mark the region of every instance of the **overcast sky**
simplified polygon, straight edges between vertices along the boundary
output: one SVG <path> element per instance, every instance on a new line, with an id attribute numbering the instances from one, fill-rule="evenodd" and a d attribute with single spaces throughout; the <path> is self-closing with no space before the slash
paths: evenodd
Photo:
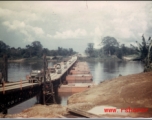
<path id="1" fill-rule="evenodd" d="M 72 48 L 78 52 L 83 53 L 86 47 L 87 47 L 87 43 L 91 42 L 95 44 L 95 48 L 99 48 L 98 44 L 100 43 L 102 38 L 108 36 L 114 37 L 121 43 L 125 43 L 126 45 L 130 45 L 130 43 L 135 43 L 135 41 L 141 41 L 142 33 L 147 38 L 152 35 L 152 2 L 150 1 L 103 1 L 23 1 L 25 2 L 19 1 L 18 2 L 12 1 L 0 1 L 0 39 L 7 44 L 12 47 L 24 47 L 28 44 L 30 44 L 34 41 L 40 41 L 43 46 L 49 49 L 57 49 L 58 46 L 66 48 Z"/>

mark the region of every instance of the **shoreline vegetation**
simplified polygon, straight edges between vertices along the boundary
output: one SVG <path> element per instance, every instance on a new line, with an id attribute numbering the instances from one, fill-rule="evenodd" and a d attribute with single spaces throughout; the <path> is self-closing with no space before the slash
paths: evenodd
<path id="1" fill-rule="evenodd" d="M 78 60 L 83 61 L 93 62 L 91 61 L 96 62 L 111 61 L 141 61 L 140 57 L 138 56 L 140 55 L 134 54 L 132 55 L 128 55 L 124 56 L 123 55 L 121 59 L 119 58 L 115 55 L 100 57 L 86 57 L 88 56 L 84 57 L 80 56 L 78 59 Z"/>
<path id="2" fill-rule="evenodd" d="M 8 61 L 9 63 L 13 62 L 17 63 L 28 62 L 43 61 L 43 58 L 34 57 L 32 58 L 24 58 L 12 59 L 8 59 Z M 48 63 L 49 62 L 53 62 L 60 61 L 64 59 L 68 58 L 68 55 L 67 57 L 63 57 L 60 59 L 50 59 L 48 56 L 47 58 Z M 2 60 L 4 59 L 0 58 L 0 63 L 4 61 Z"/>
<path id="3" fill-rule="evenodd" d="M 21 58 L 17 59 L 8 59 L 9 64 L 11 62 L 21 63 L 24 62 L 29 62 L 38 61 L 42 61 L 44 59 L 40 58 Z M 1 60 L 0 58 L 0 62 L 3 62 L 2 58 Z"/>
<path id="4" fill-rule="evenodd" d="M 96 62 L 111 61 L 122 61 L 126 60 L 124 61 L 135 60 L 133 59 L 138 60 L 140 59 L 135 59 L 139 57 L 137 55 L 125 56 L 124 55 L 124 59 L 121 59 L 116 56 L 117 55 L 111 55 L 113 56 L 98 57 L 83 57 L 81 56 L 77 59 L 81 61 Z M 40 58 L 35 57 L 31 58 L 24 58 L 12 59 L 8 59 L 8 62 L 17 62 L 15 63 L 28 62 L 39 61 L 43 61 L 43 58 Z M 48 56 L 47 59 L 49 62 L 60 61 L 66 58 L 68 57 L 63 57 L 60 59 L 50 59 Z M 1 57 L 0 62 L 3 62 L 2 58 Z"/>
<path id="5" fill-rule="evenodd" d="M 77 59 L 81 61 L 94 62 L 98 62 L 111 61 L 121 61 L 124 59 L 119 59 L 118 57 L 114 56 L 108 56 L 106 57 L 102 57 L 104 58 L 98 57 L 99 58 L 89 57 L 80 57 Z"/>

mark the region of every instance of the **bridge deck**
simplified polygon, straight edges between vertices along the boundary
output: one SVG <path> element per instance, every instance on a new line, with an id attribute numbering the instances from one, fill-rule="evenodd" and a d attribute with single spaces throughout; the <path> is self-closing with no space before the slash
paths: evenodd
<path id="1" fill-rule="evenodd" d="M 4 92 L 2 91 L 7 91 L 16 90 L 27 87 L 31 87 L 35 85 L 39 85 L 39 83 L 29 83 L 28 80 L 23 80 L 22 82 L 20 81 L 13 82 L 9 83 L 5 83 L 5 87 L 3 88 L 1 84 L 0 87 L 0 93 Z M 64 73 L 66 73 L 69 68 L 76 62 L 77 58 L 76 56 L 74 57 L 72 57 L 68 62 L 67 60 L 67 65 L 66 66 L 68 67 L 64 68 L 64 63 L 63 62 L 59 63 L 61 64 L 61 74 L 56 73 L 58 72 L 54 73 L 50 73 L 51 79 L 51 81 L 54 81 L 60 79 Z M 70 61 L 72 62 L 69 62 Z"/>
<path id="2" fill-rule="evenodd" d="M 9 91 L 15 89 L 20 89 L 26 87 L 32 87 L 34 85 L 38 85 L 38 83 L 25 83 L 23 84 L 22 85 L 22 86 L 19 84 L 14 85 L 10 86 L 6 86 L 4 89 L 5 91 Z M 3 91 L 3 89 L 1 86 L 0 91 Z"/>

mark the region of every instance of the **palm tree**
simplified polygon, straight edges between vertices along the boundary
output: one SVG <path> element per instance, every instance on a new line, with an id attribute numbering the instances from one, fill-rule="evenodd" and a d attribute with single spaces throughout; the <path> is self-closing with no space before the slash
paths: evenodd
<path id="1" fill-rule="evenodd" d="M 152 44 L 152 40 L 150 36 L 148 40 L 149 42 L 148 51 L 147 62 L 148 66 L 151 62 L 152 60 L 152 50 L 151 52 Z"/>
<path id="2" fill-rule="evenodd" d="M 142 43 L 140 43 L 137 41 L 136 40 L 137 47 L 133 46 L 135 45 L 129 44 L 139 53 L 141 60 L 145 61 L 145 60 L 148 55 L 148 53 L 149 53 L 151 48 L 150 45 L 149 40 L 150 42 L 151 38 L 150 36 L 149 38 L 146 42 L 144 35 L 142 35 Z M 148 58 L 149 58 L 149 57 L 148 56 Z"/>

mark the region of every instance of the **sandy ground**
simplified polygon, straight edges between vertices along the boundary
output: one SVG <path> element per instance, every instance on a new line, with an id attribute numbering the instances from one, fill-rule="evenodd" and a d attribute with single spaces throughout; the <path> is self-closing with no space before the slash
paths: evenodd
<path id="1" fill-rule="evenodd" d="M 148 72 L 146 73 L 142 73 L 131 75 L 126 76 L 122 76 L 117 78 L 105 81 L 96 86 L 97 87 L 92 88 L 89 90 L 79 93 L 77 93 L 69 97 L 68 102 L 68 106 L 71 107 L 75 107 L 82 110 L 88 111 L 94 107 L 103 105 L 115 107 L 118 109 L 131 107 L 132 108 L 148 108 L 148 112 L 142 113 L 140 112 L 125 114 L 125 117 L 152 117 L 152 72 Z M 120 117 L 121 116 L 117 114 L 113 115 L 107 114 L 102 114 L 101 117 L 106 116 L 116 117 Z M 97 112 L 96 113 L 103 110 L 103 108 L 95 110 L 93 110 Z M 91 108 L 86 108 L 86 106 L 91 106 Z M 76 106 L 73 105 L 77 104 L 76 105 Z M 85 106 L 84 108 L 82 107 Z"/>
<path id="2" fill-rule="evenodd" d="M 144 73 L 141 73 L 132 75 L 124 76 L 123 76 L 109 80 L 107 80 L 92 88 L 83 92 L 74 94 L 73 95 L 69 97 L 67 106 L 63 106 L 55 104 L 56 105 L 51 105 L 47 106 L 43 105 L 35 105 L 35 106 L 25 110 L 22 112 L 18 114 L 10 115 L 6 115 L 5 118 L 61 118 L 67 113 L 66 109 L 67 107 L 72 108 L 76 108 L 88 112 L 99 115 L 102 118 L 119 118 L 123 117 L 128 118 L 147 118 L 152 117 L 152 72 L 148 72 Z M 127 107 L 134 108 L 147 108 L 149 112 L 145 112 L 141 113 L 142 112 L 126 113 L 124 112 L 120 114 L 119 112 L 115 114 L 106 113 L 105 114 L 103 109 L 106 108 L 115 108 L 120 111 L 120 109 L 125 108 L 129 108 Z"/>
<path id="3" fill-rule="evenodd" d="M 61 115 L 67 114 L 66 109 L 66 107 L 56 104 L 50 105 L 45 106 L 47 105 L 43 105 L 37 104 L 39 105 L 36 105 L 21 112 L 22 113 L 14 114 L 9 114 L 4 117 L 7 118 L 60 118 L 64 117 Z"/>

